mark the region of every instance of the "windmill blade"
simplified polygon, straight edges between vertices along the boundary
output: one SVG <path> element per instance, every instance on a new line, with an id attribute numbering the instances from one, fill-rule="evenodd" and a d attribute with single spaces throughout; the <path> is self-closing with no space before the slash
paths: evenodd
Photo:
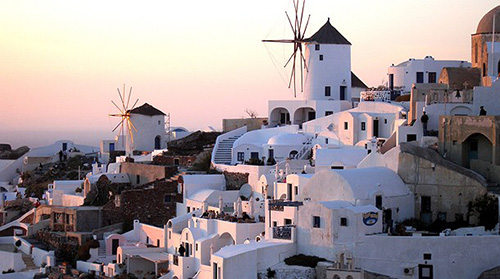
<path id="1" fill-rule="evenodd" d="M 111 131 L 113 132 L 122 124 L 124 119 L 123 119 L 117 124 L 119 125 L 115 125 L 117 126 Z"/>
<path id="2" fill-rule="evenodd" d="M 310 18 L 311 15 L 309 15 L 307 20 L 306 23 L 303 34 L 301 40 L 303 40 L 303 38 L 306 32 Z"/>
<path id="3" fill-rule="evenodd" d="M 289 22 L 291 28 L 294 34 L 294 39 L 296 39 L 295 37 L 296 31 L 291 21 L 290 17 L 289 17 L 287 12 L 285 10 L 285 13 Z"/>
<path id="4" fill-rule="evenodd" d="M 133 106 L 132 106 L 130 110 L 133 110 L 134 109 L 136 105 L 139 100 L 140 99 L 137 99 Z"/>
<path id="5" fill-rule="evenodd" d="M 302 24 L 304 12 L 305 4 L 305 0 L 303 0 L 302 7 L 301 15 L 299 23 L 299 32 L 301 31 Z M 303 33 L 302 32 L 302 37 L 303 37 L 305 33 L 305 29 Z M 301 37 L 300 34 L 299 35 L 299 37 Z"/>
<path id="6" fill-rule="evenodd" d="M 132 130 L 130 125 L 127 125 L 128 129 L 128 132 L 130 136 L 131 143 L 132 143 L 133 145 L 134 141 Z"/>
<path id="7" fill-rule="evenodd" d="M 306 72 L 309 72 L 306 60 L 302 52 L 303 51 L 300 51 L 301 59 L 302 59 L 304 64 L 303 65 L 303 66 L 306 70 Z"/>
<path id="8" fill-rule="evenodd" d="M 295 43 L 295 40 L 283 39 L 281 40 L 262 40 L 262 42 L 271 42 L 286 43 Z"/>
<path id="9" fill-rule="evenodd" d="M 123 110 L 119 108 L 117 104 L 116 106 L 116 104 L 114 101 L 110 101 L 114 104 L 112 105 L 115 105 L 115 106 L 123 115 L 124 111 L 121 111 Z"/>
<path id="10" fill-rule="evenodd" d="M 135 127 L 131 120 L 129 119 L 131 118 L 127 118 L 128 122 L 135 131 L 136 133 L 138 131 Z"/>
<path id="11" fill-rule="evenodd" d="M 130 87 L 130 89 L 127 101 L 126 108 L 127 109 L 129 105 L 130 97 L 131 97 L 132 87 Z"/>
<path id="12" fill-rule="evenodd" d="M 123 110 L 125 110 L 123 98 L 121 93 L 120 92 L 119 88 L 117 88 L 117 90 L 119 94 L 122 104 Z"/>
<path id="13" fill-rule="evenodd" d="M 294 45 L 294 50 L 292 54 L 285 64 L 284 67 L 288 67 L 287 66 L 292 59 L 293 57 L 294 59 L 297 49 L 297 44 Z"/>

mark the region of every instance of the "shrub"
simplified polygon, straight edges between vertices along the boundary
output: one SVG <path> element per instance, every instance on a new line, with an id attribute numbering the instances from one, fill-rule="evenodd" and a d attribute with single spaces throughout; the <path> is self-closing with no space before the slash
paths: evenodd
<path id="1" fill-rule="evenodd" d="M 268 268 L 267 271 L 267 277 L 270 278 L 274 278 L 274 277 L 276 273 L 276 271 L 271 269 L 272 268 Z"/>
<path id="2" fill-rule="evenodd" d="M 287 265 L 294 265 L 308 267 L 314 268 L 316 267 L 318 262 L 325 261 L 327 260 L 316 256 L 312 256 L 301 254 L 298 255 L 295 255 L 284 260 Z"/>
<path id="3" fill-rule="evenodd" d="M 494 196 L 486 193 L 482 196 L 477 197 L 472 203 L 471 210 L 479 215 L 479 225 L 484 226 L 487 230 L 491 230 L 495 227 L 498 222 L 498 199 Z"/>

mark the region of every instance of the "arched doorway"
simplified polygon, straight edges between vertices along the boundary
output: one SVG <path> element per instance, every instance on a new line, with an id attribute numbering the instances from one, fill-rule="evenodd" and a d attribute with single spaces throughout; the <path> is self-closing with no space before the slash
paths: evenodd
<path id="1" fill-rule="evenodd" d="M 161 149 L 161 136 L 159 135 L 158 134 L 155 138 L 155 149 Z"/>
<path id="2" fill-rule="evenodd" d="M 492 163 L 492 144 L 490 140 L 484 135 L 479 133 L 476 133 L 469 136 L 462 144 L 462 165 L 468 168 L 471 168 L 471 161 L 473 165 L 475 160 L 482 162 Z"/>
<path id="3" fill-rule="evenodd" d="M 232 236 L 228 233 L 224 233 L 215 241 L 214 245 L 214 249 L 213 253 L 217 252 L 218 251 L 222 248 L 226 246 L 233 245 L 235 244 L 235 242 Z"/>
<path id="4" fill-rule="evenodd" d="M 291 124 L 290 121 L 290 113 L 286 108 L 280 107 L 276 107 L 278 108 L 275 108 L 271 111 L 270 116 L 269 123 L 271 127 L 274 127 L 278 125 L 283 126 L 281 125 L 286 125 Z"/>
<path id="5" fill-rule="evenodd" d="M 316 118 L 316 112 L 313 108 L 307 107 L 301 107 L 303 108 L 299 108 L 294 112 L 293 123 L 294 124 L 299 125 L 300 128 L 302 124 L 302 123 L 313 120 Z"/>

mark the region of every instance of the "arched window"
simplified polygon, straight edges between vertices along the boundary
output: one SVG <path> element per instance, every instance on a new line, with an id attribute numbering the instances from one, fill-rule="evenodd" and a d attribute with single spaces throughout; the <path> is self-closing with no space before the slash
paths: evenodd
<path id="1" fill-rule="evenodd" d="M 295 157 L 298 153 L 298 151 L 294 150 L 292 150 L 289 154 L 289 158 L 294 159 L 292 158 L 296 158 Z"/>
<path id="2" fill-rule="evenodd" d="M 333 276 L 333 279 L 340 279 L 340 276 L 336 274 Z"/>
<path id="3" fill-rule="evenodd" d="M 350 275 L 349 275 L 345 278 L 348 279 L 352 279 L 354 278 Z"/>

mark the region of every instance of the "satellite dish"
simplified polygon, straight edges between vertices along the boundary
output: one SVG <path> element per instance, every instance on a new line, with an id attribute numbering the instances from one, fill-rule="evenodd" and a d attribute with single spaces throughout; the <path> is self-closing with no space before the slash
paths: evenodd
<path id="1" fill-rule="evenodd" d="M 246 184 L 242 185 L 239 191 L 239 195 L 245 197 L 247 199 L 249 199 L 252 194 L 252 188 L 249 184 Z"/>

